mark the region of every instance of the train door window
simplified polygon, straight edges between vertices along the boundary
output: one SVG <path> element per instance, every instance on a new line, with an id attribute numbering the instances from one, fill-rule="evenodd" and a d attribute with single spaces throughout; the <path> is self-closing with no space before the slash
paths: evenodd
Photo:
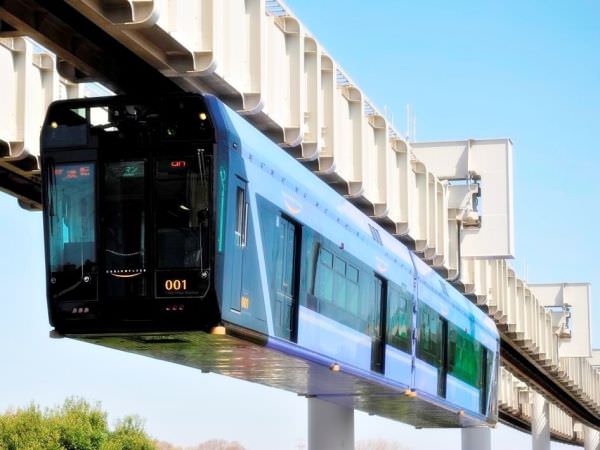
<path id="1" fill-rule="evenodd" d="M 273 288 L 271 293 L 273 297 L 272 302 L 275 306 L 274 317 L 274 324 L 277 335 L 288 340 L 292 338 L 294 304 L 296 299 L 295 285 L 296 235 L 296 227 L 292 222 L 283 217 L 278 216 L 276 220 L 277 226 L 277 235 L 272 255 L 275 266 L 275 275 Z"/>
<path id="2" fill-rule="evenodd" d="M 488 369 L 488 355 L 489 351 L 482 345 L 480 347 L 481 356 L 480 361 L 480 378 L 479 382 L 480 388 L 480 412 L 484 415 L 486 410 L 487 404 L 487 393 L 489 388 Z"/>
<path id="3" fill-rule="evenodd" d="M 487 359 L 486 363 L 487 363 L 486 377 L 487 381 L 486 386 L 487 392 L 486 396 L 487 400 L 487 411 L 491 417 L 497 417 L 498 413 L 498 381 L 499 359 L 499 347 L 497 347 L 495 352 L 494 352 L 486 348 Z M 486 410 L 482 411 L 485 415 Z"/>
<path id="4" fill-rule="evenodd" d="M 374 289 L 370 309 L 371 313 L 369 319 L 369 333 L 372 339 L 372 349 L 371 370 L 380 373 L 384 373 L 385 338 L 384 334 L 385 326 L 386 296 L 387 289 L 385 280 L 375 275 L 373 286 Z"/>
<path id="5" fill-rule="evenodd" d="M 145 165 L 145 161 L 120 161 L 106 163 L 104 178 L 103 211 L 105 262 L 107 296 L 114 298 L 137 297 L 146 296 L 146 256 Z"/>
<path id="6" fill-rule="evenodd" d="M 95 215 L 95 163 L 81 163 L 57 164 L 50 167 L 47 202 L 49 233 L 49 247 L 51 283 L 55 298 L 67 298 L 71 292 L 78 299 L 87 299 L 95 297 L 95 289 L 74 289 L 75 285 L 82 287 L 90 283 L 97 269 Z"/>
<path id="7" fill-rule="evenodd" d="M 437 312 L 425 304 L 421 303 L 419 307 L 417 319 L 417 328 L 418 332 L 416 357 L 434 366 L 439 368 L 441 364 L 442 349 L 441 344 L 441 322 Z"/>
<path id="8" fill-rule="evenodd" d="M 405 287 L 400 287 L 389 283 L 387 303 L 388 304 L 387 319 L 387 336 L 386 334 L 387 343 L 393 347 L 408 353 L 411 353 L 412 313 L 412 296 Z"/>
<path id="9" fill-rule="evenodd" d="M 448 361 L 448 328 L 449 322 L 444 318 L 440 318 L 441 330 L 441 343 L 440 366 L 438 369 L 438 396 L 444 398 L 446 397 L 447 387 Z"/>
<path id="10" fill-rule="evenodd" d="M 236 219 L 235 228 L 236 244 L 240 247 L 245 247 L 246 245 L 247 221 L 248 205 L 246 201 L 246 196 L 245 189 L 238 187 L 236 193 Z"/>
<path id="11" fill-rule="evenodd" d="M 208 218 L 208 194 L 206 182 L 201 182 L 199 162 L 196 158 L 161 159 L 156 162 L 155 182 L 157 203 L 156 212 L 157 269 L 186 268 L 202 268 L 202 247 L 207 245 L 201 241 L 203 231 L 205 235 Z"/>
<path id="12" fill-rule="evenodd" d="M 230 305 L 231 309 L 240 312 L 242 311 L 242 297 L 248 294 L 242 290 L 242 281 L 244 278 L 245 255 L 248 208 L 246 193 L 247 183 L 239 177 L 234 177 L 235 201 L 235 210 L 233 219 L 233 245 L 230 253 L 231 263 L 230 267 L 231 291 Z"/>

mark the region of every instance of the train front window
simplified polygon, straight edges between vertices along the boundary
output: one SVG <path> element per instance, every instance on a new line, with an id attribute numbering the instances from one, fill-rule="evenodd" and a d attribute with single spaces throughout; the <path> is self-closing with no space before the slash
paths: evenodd
<path id="1" fill-rule="evenodd" d="M 54 275 L 63 272 L 77 273 L 82 276 L 69 277 L 74 285 L 80 283 L 85 275 L 94 272 L 96 268 L 95 233 L 95 202 L 94 177 L 95 167 L 93 163 L 71 163 L 67 164 L 56 164 L 50 168 L 48 188 L 48 200 L 50 263 L 50 270 L 53 275 L 52 284 L 62 284 Z M 69 285 L 62 287 L 68 289 Z"/>
<path id="2" fill-rule="evenodd" d="M 118 161 L 105 164 L 104 188 L 104 206 L 103 221 L 104 225 L 106 289 L 109 296 L 115 298 L 146 296 L 145 207 L 145 163 L 141 161 Z"/>
<path id="3" fill-rule="evenodd" d="M 189 269 L 203 267 L 202 252 L 203 240 L 207 240 L 206 231 L 208 223 L 208 184 L 206 178 L 206 170 L 203 157 L 198 153 L 198 158 L 183 158 L 159 160 L 156 163 L 156 177 L 155 181 L 157 201 L 156 210 L 157 256 L 157 268 L 164 269 L 182 268 Z"/>

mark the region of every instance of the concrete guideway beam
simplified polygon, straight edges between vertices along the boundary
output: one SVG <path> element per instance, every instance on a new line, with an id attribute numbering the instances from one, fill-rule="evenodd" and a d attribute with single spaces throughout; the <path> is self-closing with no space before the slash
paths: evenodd
<path id="1" fill-rule="evenodd" d="M 308 398 L 308 450 L 354 450 L 354 410 L 349 408 L 315 398 Z"/>
<path id="2" fill-rule="evenodd" d="M 0 3 L 0 20 L 15 30 L 29 36 L 55 53 L 59 58 L 58 68 L 63 76 L 73 81 L 101 81 L 115 92 L 124 92 L 143 95 L 149 91 L 176 92 L 182 90 L 132 52 L 120 44 L 98 27 L 65 3 L 52 0 L 6 0 Z"/>
<path id="3" fill-rule="evenodd" d="M 491 429 L 488 427 L 475 427 L 473 428 L 465 428 L 461 429 L 461 439 L 462 441 L 461 450 L 492 450 L 491 437 Z"/>

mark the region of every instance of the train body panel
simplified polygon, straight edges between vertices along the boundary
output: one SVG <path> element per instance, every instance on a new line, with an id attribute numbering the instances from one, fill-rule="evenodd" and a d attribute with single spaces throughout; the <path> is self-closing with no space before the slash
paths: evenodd
<path id="1" fill-rule="evenodd" d="M 265 209 L 270 207 L 272 219 L 293 221 L 297 228 L 295 239 L 319 241 L 318 249 L 311 252 L 302 242 L 302 258 L 314 261 L 312 266 L 299 268 L 298 277 L 313 277 L 312 281 L 303 278 L 296 293 L 297 298 L 296 345 L 327 356 L 332 360 L 363 370 L 376 370 L 372 366 L 374 355 L 373 336 L 369 334 L 368 323 L 362 328 L 340 323 L 341 318 L 329 317 L 318 294 L 318 268 L 321 262 L 321 252 L 327 252 L 327 258 L 346 266 L 355 263 L 360 277 L 370 277 L 372 282 L 359 293 L 365 302 L 378 279 L 403 288 L 415 315 L 421 303 L 428 306 L 439 315 L 440 320 L 458 329 L 481 348 L 485 347 L 491 361 L 498 352 L 498 336 L 493 322 L 445 281 L 432 269 L 410 253 L 406 247 L 387 233 L 324 183 L 306 170 L 233 111 L 223 108 L 242 143 L 240 151 L 231 153 L 229 158 L 244 162 L 243 172 L 248 181 L 248 194 L 257 201 L 250 203 L 250 218 L 257 222 L 254 234 L 250 234 L 263 250 L 263 257 L 267 262 L 272 255 L 265 251 L 265 240 L 277 230 L 267 223 Z M 440 364 L 433 364 L 414 355 L 411 347 L 406 352 L 386 344 L 383 359 L 383 372 L 387 378 L 443 402 L 448 401 L 477 414 L 489 410 L 489 405 L 481 405 L 481 389 L 471 384 L 490 385 L 494 382 L 491 375 L 487 380 L 471 380 L 470 384 L 448 373 L 449 367 L 440 370 Z M 257 274 L 269 288 L 265 289 L 264 302 L 273 306 L 271 312 L 276 319 L 279 315 L 274 306 L 273 274 L 266 265 L 256 265 Z M 416 326 L 415 341 L 419 341 L 418 317 L 411 328 Z M 283 337 L 271 330 L 270 335 Z M 294 307 L 290 305 L 290 315 L 294 313 Z M 269 205 L 261 210 L 261 204 Z M 446 348 L 445 360 L 449 356 Z"/>
<path id="2" fill-rule="evenodd" d="M 327 356 L 333 360 L 351 364 L 359 369 L 370 370 L 371 366 L 371 340 L 369 336 L 352 329 L 301 305 L 299 311 L 298 337 L 297 344 L 305 348 Z"/>
<path id="3" fill-rule="evenodd" d="M 166 310 L 157 310 L 151 297 L 161 289 L 160 267 L 150 260 L 161 253 L 161 247 L 148 239 L 148 271 L 156 274 L 143 307 L 159 311 L 144 318 L 143 334 L 122 338 L 109 336 L 116 331 L 132 332 L 129 319 L 112 322 L 109 328 L 95 318 L 94 337 L 85 334 L 85 322 L 66 322 L 67 332 L 106 345 L 130 347 L 132 351 L 244 378 L 308 395 L 330 395 L 343 404 L 422 426 L 470 426 L 480 423 L 495 423 L 499 339 L 493 321 L 388 233 L 216 98 L 204 95 L 205 110 L 214 136 L 208 158 L 199 158 L 196 171 L 202 174 L 205 161 L 210 164 L 210 225 L 203 225 L 210 235 L 201 239 L 202 245 L 210 247 L 210 264 L 201 274 L 211 281 L 208 294 L 173 301 L 203 316 L 179 323 L 161 321 Z M 231 335 L 214 343 L 235 350 L 240 367 L 234 368 L 235 359 L 226 361 L 206 348 L 211 339 L 192 333 L 179 338 L 182 329 L 189 327 L 205 331 L 222 323 Z M 174 147 L 201 153 L 193 141 L 183 145 L 163 136 L 146 157 L 149 172 L 159 167 L 167 142 Z M 154 203 L 161 192 L 149 196 L 149 233 L 160 232 L 161 215 Z M 240 348 L 253 349 L 248 354 L 274 361 L 272 379 L 266 375 L 258 362 L 242 355 Z M 62 313 L 52 295 L 49 290 L 49 308 L 51 316 Z M 177 271 L 170 270 L 167 280 L 174 284 Z M 98 177 L 99 191 L 108 189 Z M 153 340 L 151 332 L 160 332 L 161 337 Z M 190 356 L 194 347 L 199 352 L 197 357 Z M 54 128 L 50 118 L 44 126 Z M 174 340 L 161 341 L 166 336 L 174 336 Z M 69 141 L 61 136 L 60 146 Z M 188 212 L 187 203 L 178 207 Z M 175 167 L 185 159 L 175 159 Z M 100 291 L 98 305 L 104 302 Z M 50 161 L 53 150 L 44 159 Z"/>

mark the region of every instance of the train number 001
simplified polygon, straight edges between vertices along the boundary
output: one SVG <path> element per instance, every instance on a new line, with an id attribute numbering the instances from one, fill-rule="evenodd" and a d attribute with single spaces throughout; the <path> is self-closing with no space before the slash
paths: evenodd
<path id="1" fill-rule="evenodd" d="M 167 279 L 164 283 L 164 287 L 166 291 L 178 291 L 187 290 L 187 280 L 183 279 L 183 280 L 176 279 L 172 280 L 173 279 Z"/>

